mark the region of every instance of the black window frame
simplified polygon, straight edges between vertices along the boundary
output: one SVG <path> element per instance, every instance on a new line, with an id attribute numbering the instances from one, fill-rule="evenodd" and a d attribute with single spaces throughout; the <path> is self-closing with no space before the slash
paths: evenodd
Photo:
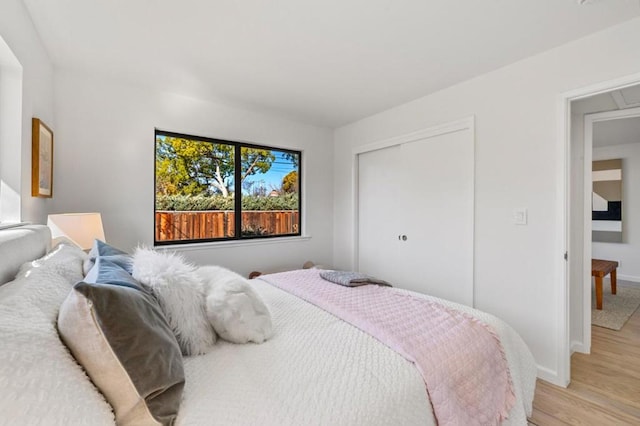
<path id="1" fill-rule="evenodd" d="M 247 241 L 259 239 L 289 238 L 302 235 L 302 198 L 303 194 L 302 181 L 302 151 L 291 149 L 257 144 L 249 142 L 227 140 L 193 135 L 163 130 L 154 128 L 154 205 L 153 210 L 154 246 L 160 246 L 205 243 L 229 241 Z M 156 173 L 157 151 L 156 145 L 158 136 L 174 137 L 210 143 L 230 145 L 234 146 L 236 159 L 241 159 L 241 148 L 266 149 L 298 155 L 298 217 L 297 232 L 293 233 L 273 235 L 256 235 L 242 236 L 242 184 L 241 180 L 242 166 L 241 160 L 234 163 L 234 227 L 235 235 L 231 237 L 190 239 L 160 241 L 156 240 L 156 233 L 157 179 Z"/>

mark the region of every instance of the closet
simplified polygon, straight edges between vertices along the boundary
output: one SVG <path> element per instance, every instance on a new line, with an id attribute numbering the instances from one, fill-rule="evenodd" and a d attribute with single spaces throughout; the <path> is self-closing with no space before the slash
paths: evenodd
<path id="1" fill-rule="evenodd" d="M 412 290 L 473 306 L 474 184 L 474 132 L 473 119 L 467 119 L 396 138 L 363 148 L 356 152 L 357 174 L 357 216 L 356 257 L 359 271 L 387 280 L 395 286 Z"/>

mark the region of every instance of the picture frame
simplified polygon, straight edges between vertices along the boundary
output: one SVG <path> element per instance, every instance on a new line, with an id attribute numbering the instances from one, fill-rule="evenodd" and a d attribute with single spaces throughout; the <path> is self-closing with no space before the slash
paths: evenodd
<path id="1" fill-rule="evenodd" d="M 623 243 L 623 208 L 625 204 L 623 197 L 623 159 L 619 158 L 615 159 L 592 161 L 592 241 L 596 242 L 613 243 Z"/>
<path id="2" fill-rule="evenodd" d="M 54 137 L 53 131 L 43 122 L 39 119 L 34 117 L 32 120 L 32 196 L 37 197 L 52 198 L 53 194 L 53 159 Z"/>

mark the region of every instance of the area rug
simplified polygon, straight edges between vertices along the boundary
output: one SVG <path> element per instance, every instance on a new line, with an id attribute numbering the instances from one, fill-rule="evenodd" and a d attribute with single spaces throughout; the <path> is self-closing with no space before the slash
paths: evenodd
<path id="1" fill-rule="evenodd" d="M 592 325 L 615 330 L 620 330 L 640 305 L 640 287 L 622 287 L 618 285 L 616 295 L 612 295 L 610 290 L 609 283 L 605 282 L 603 287 L 603 310 L 597 310 L 595 306 L 596 301 L 595 290 L 593 290 L 592 297 Z"/>

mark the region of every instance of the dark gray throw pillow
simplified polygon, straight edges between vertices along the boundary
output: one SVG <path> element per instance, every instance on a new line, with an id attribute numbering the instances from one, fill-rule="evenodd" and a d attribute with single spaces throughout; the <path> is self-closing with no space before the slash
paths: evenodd
<path id="1" fill-rule="evenodd" d="M 96 284 L 81 282 L 76 284 L 61 307 L 58 318 L 58 329 L 62 339 L 78 362 L 82 365 L 93 382 L 113 407 L 118 425 L 172 425 L 177 416 L 185 381 L 181 350 L 155 298 L 139 286 L 136 289 L 135 281 L 126 285 Z"/>
<path id="2" fill-rule="evenodd" d="M 327 281 L 348 287 L 356 287 L 364 285 L 374 285 L 387 286 L 391 287 L 391 284 L 385 281 L 359 272 L 347 271 L 324 270 L 320 272 L 320 277 Z"/>

